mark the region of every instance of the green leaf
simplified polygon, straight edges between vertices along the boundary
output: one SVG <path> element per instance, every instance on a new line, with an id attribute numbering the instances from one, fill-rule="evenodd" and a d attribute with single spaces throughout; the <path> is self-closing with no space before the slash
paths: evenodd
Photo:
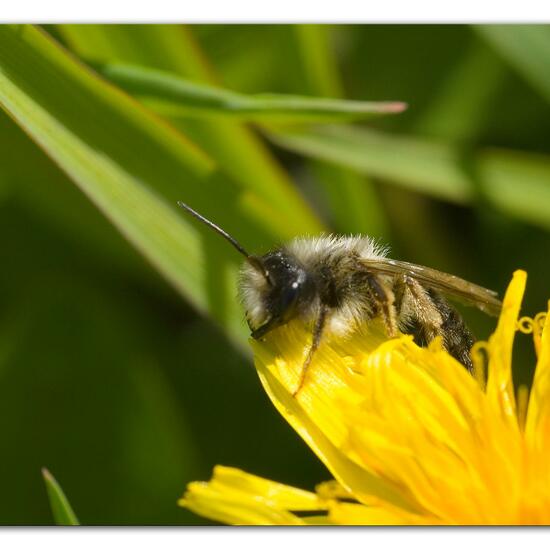
<path id="1" fill-rule="evenodd" d="M 379 132 L 349 127 L 325 127 L 311 130 L 291 132 L 272 131 L 269 135 L 274 142 L 285 148 L 304 155 L 334 163 L 431 196 L 460 204 L 470 204 L 480 197 L 516 217 L 550 229 L 550 156 L 540 155 L 507 150 L 485 149 L 469 154 L 464 153 L 459 147 L 415 138 L 383 134 Z"/>
<path id="2" fill-rule="evenodd" d="M 520 74 L 547 100 L 550 101 L 550 27 L 546 25 L 479 25 L 475 28 L 495 49 Z"/>
<path id="3" fill-rule="evenodd" d="M 69 525 L 74 526 L 79 525 L 79 521 L 62 489 L 56 480 L 46 468 L 42 468 L 42 473 L 46 487 L 51 508 L 55 523 L 58 525 L 68 526 Z"/>
<path id="4" fill-rule="evenodd" d="M 209 117 L 223 116 L 250 122 L 283 122 L 287 123 L 320 122 L 362 120 L 385 114 L 401 113 L 406 107 L 402 102 L 373 102 L 330 99 L 294 95 L 268 94 L 247 95 L 203 84 L 196 83 L 165 72 L 128 65 L 104 65 L 97 68 L 98 72 L 126 91 L 150 102 L 158 110 L 170 116 Z"/>
<path id="5" fill-rule="evenodd" d="M 69 176 L 88 197 L 181 294 L 200 311 L 212 316 L 222 325 L 233 340 L 244 346 L 247 337 L 240 307 L 234 297 L 237 280 L 237 255 L 219 239 L 200 228 L 174 206 L 179 198 L 188 202 L 237 235 L 246 235 L 249 247 L 262 247 L 301 232 L 301 222 L 290 217 L 282 223 L 280 212 L 260 197 L 241 187 L 218 170 L 213 161 L 182 136 L 113 87 L 97 77 L 70 56 L 43 32 L 31 26 L 0 26 L 0 105 Z"/>

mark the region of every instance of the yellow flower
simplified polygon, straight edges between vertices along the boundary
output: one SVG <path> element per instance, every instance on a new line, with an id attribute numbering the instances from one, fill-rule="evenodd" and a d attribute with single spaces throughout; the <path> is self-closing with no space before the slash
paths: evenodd
<path id="1" fill-rule="evenodd" d="M 473 377 L 435 341 L 428 349 L 419 348 L 408 335 L 387 341 L 380 326 L 372 323 L 346 342 L 325 341 L 318 350 L 299 393 L 292 397 L 303 361 L 304 341 L 311 337 L 304 326 L 293 322 L 277 330 L 264 342 L 253 342 L 256 367 L 263 385 L 274 405 L 329 469 L 335 479 L 310 492 L 283 485 L 230 468 L 217 467 L 210 483 L 191 482 L 180 504 L 214 520 L 234 524 L 445 524 L 464 525 L 487 524 L 550 524 L 550 317 L 540 313 L 534 320 L 518 317 L 527 274 L 517 271 L 507 291 L 498 325 L 488 342 L 477 344 L 473 351 L 477 377 Z M 537 358 L 536 372 L 529 398 L 524 387 L 515 395 L 512 379 L 512 346 L 517 329 L 533 333 Z M 487 358 L 487 381 L 485 386 L 483 370 Z"/>

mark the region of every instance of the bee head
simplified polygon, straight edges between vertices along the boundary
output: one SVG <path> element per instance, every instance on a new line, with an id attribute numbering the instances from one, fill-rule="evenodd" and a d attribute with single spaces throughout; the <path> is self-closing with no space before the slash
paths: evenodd
<path id="1" fill-rule="evenodd" d="M 241 296 L 246 310 L 248 323 L 252 331 L 252 337 L 258 339 L 273 329 L 296 317 L 298 313 L 315 295 L 315 288 L 314 283 L 298 260 L 283 250 L 277 250 L 260 257 L 250 257 L 241 272 Z"/>
<path id="2" fill-rule="evenodd" d="M 247 320 L 254 338 L 260 338 L 271 330 L 287 322 L 298 314 L 300 309 L 315 297 L 315 284 L 297 259 L 282 249 L 276 250 L 261 257 L 251 255 L 228 233 L 181 201 L 178 201 L 178 205 L 198 220 L 223 237 L 241 254 L 247 259 L 241 272 L 241 279 L 240 290 L 242 300 L 246 310 Z"/>

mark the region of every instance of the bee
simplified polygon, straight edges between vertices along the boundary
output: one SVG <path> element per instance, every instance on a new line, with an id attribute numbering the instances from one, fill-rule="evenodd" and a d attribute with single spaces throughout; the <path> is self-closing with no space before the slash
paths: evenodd
<path id="1" fill-rule="evenodd" d="M 261 256 L 249 254 L 232 236 L 182 202 L 178 202 L 179 206 L 228 240 L 246 260 L 240 271 L 239 294 L 244 307 L 252 338 L 260 339 L 274 329 L 297 318 L 312 326 L 312 341 L 308 348 L 294 395 L 302 388 L 307 370 L 325 334 L 346 337 L 362 323 L 378 317 L 383 321 L 388 337 L 396 337 L 398 333 L 411 334 L 418 345 L 426 346 L 437 336 L 441 337 L 445 349 L 472 373 L 473 367 L 470 351 L 475 340 L 459 313 L 449 304 L 444 295 L 474 306 L 489 315 L 497 315 L 502 305 L 495 292 L 449 274 L 416 264 L 387 258 L 388 249 L 380 246 L 369 236 L 323 236 L 315 238 L 298 238 Z"/>

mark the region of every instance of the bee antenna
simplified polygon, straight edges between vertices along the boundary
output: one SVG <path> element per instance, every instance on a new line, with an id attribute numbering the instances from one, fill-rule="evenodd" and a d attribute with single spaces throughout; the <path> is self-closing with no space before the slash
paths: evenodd
<path id="1" fill-rule="evenodd" d="M 252 263 L 256 264 L 257 262 L 255 258 L 250 256 L 242 246 L 230 235 L 228 233 L 212 222 L 204 217 L 189 206 L 181 201 L 177 201 L 178 206 L 185 210 L 194 217 L 224 237 L 228 241 L 243 255 Z"/>

